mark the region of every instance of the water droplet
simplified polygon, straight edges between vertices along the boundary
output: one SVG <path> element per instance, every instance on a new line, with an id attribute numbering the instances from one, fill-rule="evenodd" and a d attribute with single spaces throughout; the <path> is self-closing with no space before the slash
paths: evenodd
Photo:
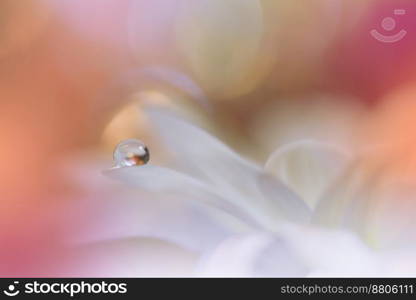
<path id="1" fill-rule="evenodd" d="M 146 164 L 149 160 L 150 156 L 148 149 L 144 143 L 136 139 L 128 139 L 119 143 L 116 147 L 114 151 L 113 157 L 114 161 L 116 167 L 124 167 L 142 165 Z"/>

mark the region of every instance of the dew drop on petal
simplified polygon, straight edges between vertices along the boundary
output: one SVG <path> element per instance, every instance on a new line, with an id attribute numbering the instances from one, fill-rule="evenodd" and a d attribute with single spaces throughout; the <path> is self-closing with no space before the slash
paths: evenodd
<path id="1" fill-rule="evenodd" d="M 116 167 L 124 167 L 142 165 L 146 164 L 149 160 L 150 156 L 148 149 L 144 143 L 136 139 L 128 139 L 119 143 L 116 147 L 113 154 L 114 163 Z"/>

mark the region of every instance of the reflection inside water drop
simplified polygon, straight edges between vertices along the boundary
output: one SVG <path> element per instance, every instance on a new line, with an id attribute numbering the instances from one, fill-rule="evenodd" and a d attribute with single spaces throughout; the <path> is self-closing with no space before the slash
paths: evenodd
<path id="1" fill-rule="evenodd" d="M 150 155 L 148 149 L 144 143 L 136 139 L 129 139 L 121 142 L 117 145 L 114 151 L 113 157 L 115 166 L 118 167 L 126 167 L 130 166 L 143 165 L 147 163 L 150 159 Z"/>

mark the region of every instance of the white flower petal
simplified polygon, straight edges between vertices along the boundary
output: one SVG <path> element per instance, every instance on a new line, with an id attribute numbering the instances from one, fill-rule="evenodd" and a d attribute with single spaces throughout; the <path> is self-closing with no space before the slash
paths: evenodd
<path id="1" fill-rule="evenodd" d="M 239 207 L 231 203 L 228 199 L 223 197 L 202 182 L 185 174 L 166 168 L 150 165 L 136 167 L 130 167 L 114 168 L 104 171 L 104 174 L 109 177 L 123 182 L 133 187 L 137 187 L 141 189 L 158 193 L 166 193 L 171 197 L 165 197 L 168 199 L 174 196 L 181 197 L 185 200 L 190 202 L 194 205 L 203 205 L 206 209 L 215 208 L 217 213 L 229 214 L 229 218 L 241 223 L 255 227 L 258 227 L 258 223 L 245 211 Z"/>
<path id="2" fill-rule="evenodd" d="M 377 257 L 379 260 L 380 268 L 380 272 L 377 276 L 384 277 L 416 277 L 416 268 L 415 247 L 412 248 L 403 248 L 392 251 L 387 251 L 379 253 Z"/>
<path id="3" fill-rule="evenodd" d="M 269 206 L 268 214 L 275 217 L 278 216 L 286 220 L 298 223 L 309 223 L 311 216 L 311 209 L 306 205 L 304 201 L 300 198 L 288 188 L 273 177 L 267 174 L 261 174 L 257 180 L 259 188 L 262 192 Z"/>
<path id="4" fill-rule="evenodd" d="M 184 120 L 169 110 L 157 107 L 147 107 L 146 112 L 155 127 L 165 143 L 167 150 L 174 154 L 179 162 L 187 166 L 189 171 L 194 175 L 198 175 L 219 184 L 217 176 L 223 169 L 217 170 L 221 163 L 232 163 L 250 173 L 261 170 L 259 166 L 243 158 L 223 143 L 205 131 Z M 228 178 L 227 176 L 223 176 L 222 181 L 228 182 L 232 182 L 232 178 Z"/>
<path id="5" fill-rule="evenodd" d="M 312 218 L 312 222 L 323 226 L 348 229 L 355 232 L 368 242 L 367 229 L 368 231 L 368 222 L 370 219 L 372 203 L 376 200 L 374 191 L 383 169 L 382 166 L 367 168 L 365 162 L 357 160 L 350 164 L 342 176 L 340 176 L 321 198 L 317 205 Z"/>
<path id="6" fill-rule="evenodd" d="M 416 218 L 415 187 L 414 182 L 399 182 L 392 180 L 386 180 L 374 188 L 372 201 L 368 205 L 364 207 L 367 219 L 366 228 L 366 236 L 375 248 L 382 249 L 416 249 Z"/>
<path id="7" fill-rule="evenodd" d="M 171 111 L 148 107 L 146 113 L 150 116 L 152 123 L 158 131 L 168 151 L 173 155 L 176 160 L 174 164 L 175 168 L 191 176 L 209 184 L 221 191 L 221 195 L 231 199 L 236 199 L 239 205 L 243 206 L 249 204 L 244 202 L 251 201 L 252 194 L 256 192 L 257 187 L 253 179 L 262 171 L 260 167 L 244 159 L 220 141 L 203 130 L 185 121 L 174 115 Z"/>
<path id="8" fill-rule="evenodd" d="M 331 230 L 287 224 L 281 227 L 278 233 L 274 235 L 261 234 L 236 237 L 231 237 L 217 247 L 209 256 L 203 257 L 198 266 L 200 274 L 207 276 L 271 276 L 275 277 L 282 276 L 307 276 L 311 277 L 352 276 L 376 276 L 381 268 L 380 262 L 371 250 L 365 246 L 357 236 L 345 231 Z"/>
<path id="9" fill-rule="evenodd" d="M 134 187 L 142 188 L 154 191 L 163 191 L 179 190 L 183 187 L 187 186 L 192 190 L 194 187 L 198 189 L 208 189 L 208 187 L 202 182 L 185 174 L 166 168 L 148 164 L 149 165 L 125 167 L 116 167 L 103 171 L 103 174 L 111 178 L 122 181 Z"/>
<path id="10" fill-rule="evenodd" d="M 313 217 L 313 222 L 325 226 L 346 228 L 359 234 L 368 244 L 377 249 L 390 249 L 414 247 L 415 241 L 416 218 L 414 197 L 415 191 L 413 179 L 409 181 L 399 177 L 404 173 L 400 172 L 396 173 L 394 160 L 382 160 L 365 157 L 353 163 L 344 174 L 320 200 Z"/>
<path id="11" fill-rule="evenodd" d="M 329 230 L 316 227 L 288 226 L 280 231 L 280 236 L 287 241 L 293 252 L 300 257 L 311 271 L 308 276 L 318 277 L 349 276 L 375 276 L 378 270 L 378 266 L 374 254 L 357 236 L 350 232 L 338 230 Z"/>
<path id="12" fill-rule="evenodd" d="M 76 219 L 84 224 L 77 234 L 68 242 L 76 245 L 106 240 L 136 237 L 152 237 L 172 242 L 194 251 L 201 251 L 216 244 L 222 239 L 241 227 L 245 228 L 243 224 L 237 222 L 230 224 L 234 219 L 227 215 L 223 216 L 218 211 L 213 212 L 198 205 L 194 205 L 182 197 L 176 197 L 168 195 L 158 195 L 143 192 L 120 190 L 97 192 L 94 197 L 88 198 L 76 205 L 71 205 L 66 214 L 69 223 Z M 226 224 L 227 217 L 232 220 Z M 220 219 L 221 215 L 225 221 Z"/>
<path id="13" fill-rule="evenodd" d="M 310 207 L 315 207 L 317 201 L 334 181 L 344 170 L 349 161 L 349 156 L 343 151 L 332 145 L 320 142 L 307 140 L 300 141 L 291 143 L 276 150 L 269 158 L 265 166 L 265 170 L 271 173 L 281 180 L 306 201 Z"/>
<path id="14" fill-rule="evenodd" d="M 206 132 L 175 116 L 168 111 L 155 108 L 149 108 L 148 113 L 161 135 L 166 145 L 176 158 L 176 164 L 178 169 L 211 185 L 223 197 L 230 200 L 235 205 L 250 213 L 254 218 L 268 228 L 274 228 L 287 217 L 291 221 L 297 213 L 302 218 L 309 213 L 304 214 L 306 208 L 297 197 L 281 184 L 265 179 L 263 170 L 258 166 L 244 159 L 225 145 Z M 301 212 L 297 211 L 301 207 Z"/>
<path id="15" fill-rule="evenodd" d="M 146 188 L 146 182 L 164 179 L 170 181 L 169 176 L 164 176 L 164 169 L 158 172 L 158 178 L 150 177 L 138 181 L 137 185 L 142 184 L 142 188 L 132 188 L 103 176 L 97 176 L 104 167 L 102 162 L 93 163 L 96 159 L 79 159 L 72 160 L 65 172 L 70 178 L 83 192 L 83 197 L 77 197 L 77 201 L 71 201 L 65 204 L 65 224 L 70 224 L 72 228 L 68 238 L 70 244 L 82 244 L 107 240 L 135 237 L 153 237 L 173 242 L 191 250 L 200 251 L 211 247 L 230 234 L 236 232 L 245 232 L 251 228 L 244 221 L 217 208 L 212 208 L 208 205 L 211 198 L 217 199 L 211 194 L 207 195 L 208 200 L 205 201 L 201 199 L 206 193 L 193 188 L 193 192 L 200 194 L 195 197 L 186 192 L 193 187 L 186 187 L 187 182 L 181 183 L 174 189 L 169 191 L 162 186 L 158 192 L 153 189 Z M 109 170 L 110 177 L 120 180 L 118 172 L 112 173 L 112 171 L 128 171 L 123 176 L 128 176 L 130 170 Z M 144 167 L 132 167 L 135 171 L 142 172 Z M 74 230 L 77 234 L 71 234 Z"/>
<path id="16" fill-rule="evenodd" d="M 84 276 L 101 277 L 174 277 L 191 276 L 198 256 L 194 253 L 168 242 L 155 239 L 145 238 L 133 238 L 127 239 L 104 241 L 81 246 L 73 249 L 71 256 L 68 260 L 71 264 L 65 276 L 86 277 Z"/>
<path id="17" fill-rule="evenodd" d="M 260 277 L 304 276 L 308 271 L 299 259 L 295 256 L 287 246 L 284 241 L 274 236 L 266 234 L 254 234 L 256 235 L 240 236 L 231 237 L 223 242 L 209 254 L 202 258 L 198 268 L 199 270 L 197 274 L 201 276 L 253 277 L 262 276 Z"/>

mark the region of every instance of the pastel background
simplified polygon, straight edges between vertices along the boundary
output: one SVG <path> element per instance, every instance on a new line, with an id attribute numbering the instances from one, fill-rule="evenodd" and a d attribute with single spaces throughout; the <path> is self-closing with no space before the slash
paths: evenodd
<path id="1" fill-rule="evenodd" d="M 393 276 L 415 276 L 416 212 L 416 3 L 411 0 L 7 0 L 1 0 L 0 7 L 0 276 Z M 150 151 L 150 165 L 129 167 L 111 172 L 113 151 L 119 142 L 130 138 L 142 140 Z M 388 37 L 404 29 L 407 35 L 393 43 L 378 41 L 370 33 L 373 29 Z M 383 20 L 388 17 L 395 19 L 393 28 L 383 27 Z M 405 14 L 395 16 L 394 9 L 403 9 Z"/>

